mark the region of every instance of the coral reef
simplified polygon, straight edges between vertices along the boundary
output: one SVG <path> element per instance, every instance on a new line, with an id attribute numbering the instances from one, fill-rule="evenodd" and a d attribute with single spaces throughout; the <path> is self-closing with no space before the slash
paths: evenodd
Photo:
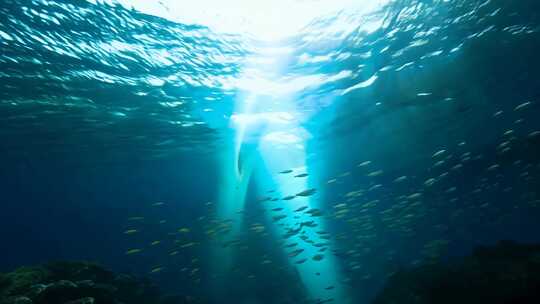
<path id="1" fill-rule="evenodd" d="M 447 264 L 441 264 L 420 266 L 414 269 L 401 271 L 392 276 L 385 287 L 375 300 L 373 304 L 386 304 L 395 303 L 404 304 L 415 303 L 419 304 L 428 303 L 444 304 L 449 303 L 488 303 L 492 304 L 505 303 L 523 304 L 528 303 L 540 303 L 540 245 L 523 245 L 508 241 L 503 241 L 493 247 L 480 247 L 474 250 L 473 254 L 460 261 Z"/>
<path id="2" fill-rule="evenodd" d="M 121 274 L 117 274 L 103 268 L 96 264 L 83 262 L 58 262 L 36 267 L 22 267 L 8 274 L 0 274 L 0 304 L 119 304 L 123 303 L 130 304 L 156 304 L 189 303 L 184 297 L 162 297 L 155 286 L 147 281 L 140 281 L 131 276 Z"/>

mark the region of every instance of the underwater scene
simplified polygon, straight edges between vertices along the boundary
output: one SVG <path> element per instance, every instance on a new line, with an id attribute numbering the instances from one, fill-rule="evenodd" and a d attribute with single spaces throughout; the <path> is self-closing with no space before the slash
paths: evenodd
<path id="1" fill-rule="evenodd" d="M 540 303 L 540 21 L 540 0 L 1 0 L 0 11 L 0 304 L 173 304 L 190 303 L 287 304 Z"/>

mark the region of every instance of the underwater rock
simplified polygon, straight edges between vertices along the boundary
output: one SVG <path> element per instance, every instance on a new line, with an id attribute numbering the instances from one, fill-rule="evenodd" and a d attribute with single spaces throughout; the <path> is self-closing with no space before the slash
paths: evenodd
<path id="1" fill-rule="evenodd" d="M 10 297 L 0 301 L 0 303 L 5 304 L 32 304 L 33 302 L 30 298 L 22 296 L 17 296 L 19 297 Z"/>
<path id="2" fill-rule="evenodd" d="M 4 274 L 0 273 L 0 291 L 1 291 L 8 286 L 9 286 L 10 282 L 9 278 Z"/>
<path id="3" fill-rule="evenodd" d="M 118 304 L 122 303 L 141 304 L 185 303 L 185 297 L 163 297 L 156 286 L 147 280 L 141 280 L 125 274 L 116 274 L 95 264 L 83 262 L 57 262 L 37 267 L 22 267 L 9 274 L 0 274 L 0 304 Z"/>
<path id="4" fill-rule="evenodd" d="M 30 298 L 34 298 L 36 297 L 48 287 L 46 284 L 36 284 L 31 286 L 29 291 L 27 294 Z"/>
<path id="5" fill-rule="evenodd" d="M 78 286 L 74 283 L 70 281 L 65 280 L 61 280 L 50 284 L 41 292 L 33 299 L 37 303 L 63 303 L 71 301 L 79 298 L 79 293 Z"/>
<path id="6" fill-rule="evenodd" d="M 456 262 L 445 264 L 439 264 L 420 266 L 413 269 L 400 271 L 390 277 L 385 287 L 375 299 L 374 304 L 398 303 L 402 304 L 415 303 L 421 304 L 426 303 L 448 304 L 453 303 L 488 303 L 492 304 L 503 303 L 540 303 L 540 245 L 523 245 L 508 241 L 504 241 L 492 247 L 479 247 L 475 249 L 472 255 Z"/>
<path id="7" fill-rule="evenodd" d="M 1 279 L 0 288 L 0 299 L 11 296 L 20 295 L 25 294 L 31 291 L 33 285 L 34 285 L 45 280 L 50 274 L 45 268 L 39 267 L 21 267 L 13 272 L 6 274 L 2 275 L 3 279 Z"/>
<path id="8" fill-rule="evenodd" d="M 73 301 L 71 301 L 64 304 L 94 304 L 95 300 L 95 299 L 91 297 L 88 297 L 80 299 Z"/>

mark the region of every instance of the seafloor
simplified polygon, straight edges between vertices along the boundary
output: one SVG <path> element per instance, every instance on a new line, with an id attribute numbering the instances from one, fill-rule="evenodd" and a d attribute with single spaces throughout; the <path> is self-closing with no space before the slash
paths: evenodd
<path id="1" fill-rule="evenodd" d="M 387 284 L 376 298 L 373 304 L 413 304 L 435 303 L 439 304 L 472 303 L 488 303 L 493 304 L 514 303 L 518 304 L 533 303 L 540 303 L 540 244 L 533 245 L 519 244 L 508 240 L 491 247 L 477 247 L 471 256 L 445 263 L 435 263 L 398 271 L 389 279 Z M 143 279 L 124 274 L 117 274 L 93 263 L 83 262 L 56 262 L 40 266 L 30 267 L 22 267 L 10 273 L 0 274 L 0 304 L 132 304 L 158 304 L 207 303 L 206 299 L 197 299 L 180 295 L 162 295 L 157 287 L 147 279 Z"/>

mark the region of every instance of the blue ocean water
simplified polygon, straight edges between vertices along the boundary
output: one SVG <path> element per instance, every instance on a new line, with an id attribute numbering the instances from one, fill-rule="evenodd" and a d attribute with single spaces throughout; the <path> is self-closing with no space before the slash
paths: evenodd
<path id="1" fill-rule="evenodd" d="M 294 33 L 270 40 L 262 34 L 222 30 L 219 25 L 178 20 L 113 1 L 5 0 L 0 3 L 0 239 L 3 243 L 0 271 L 56 260 L 92 260 L 118 271 L 149 277 L 167 292 L 191 296 L 203 303 L 299 303 L 308 300 L 342 303 L 370 303 L 392 273 L 411 266 L 449 260 L 469 254 L 474 247 L 508 239 L 528 243 L 539 242 L 540 188 L 540 81 L 536 74 L 540 67 L 540 2 L 532 0 L 392 0 L 366 9 L 361 5 L 316 16 Z"/>

